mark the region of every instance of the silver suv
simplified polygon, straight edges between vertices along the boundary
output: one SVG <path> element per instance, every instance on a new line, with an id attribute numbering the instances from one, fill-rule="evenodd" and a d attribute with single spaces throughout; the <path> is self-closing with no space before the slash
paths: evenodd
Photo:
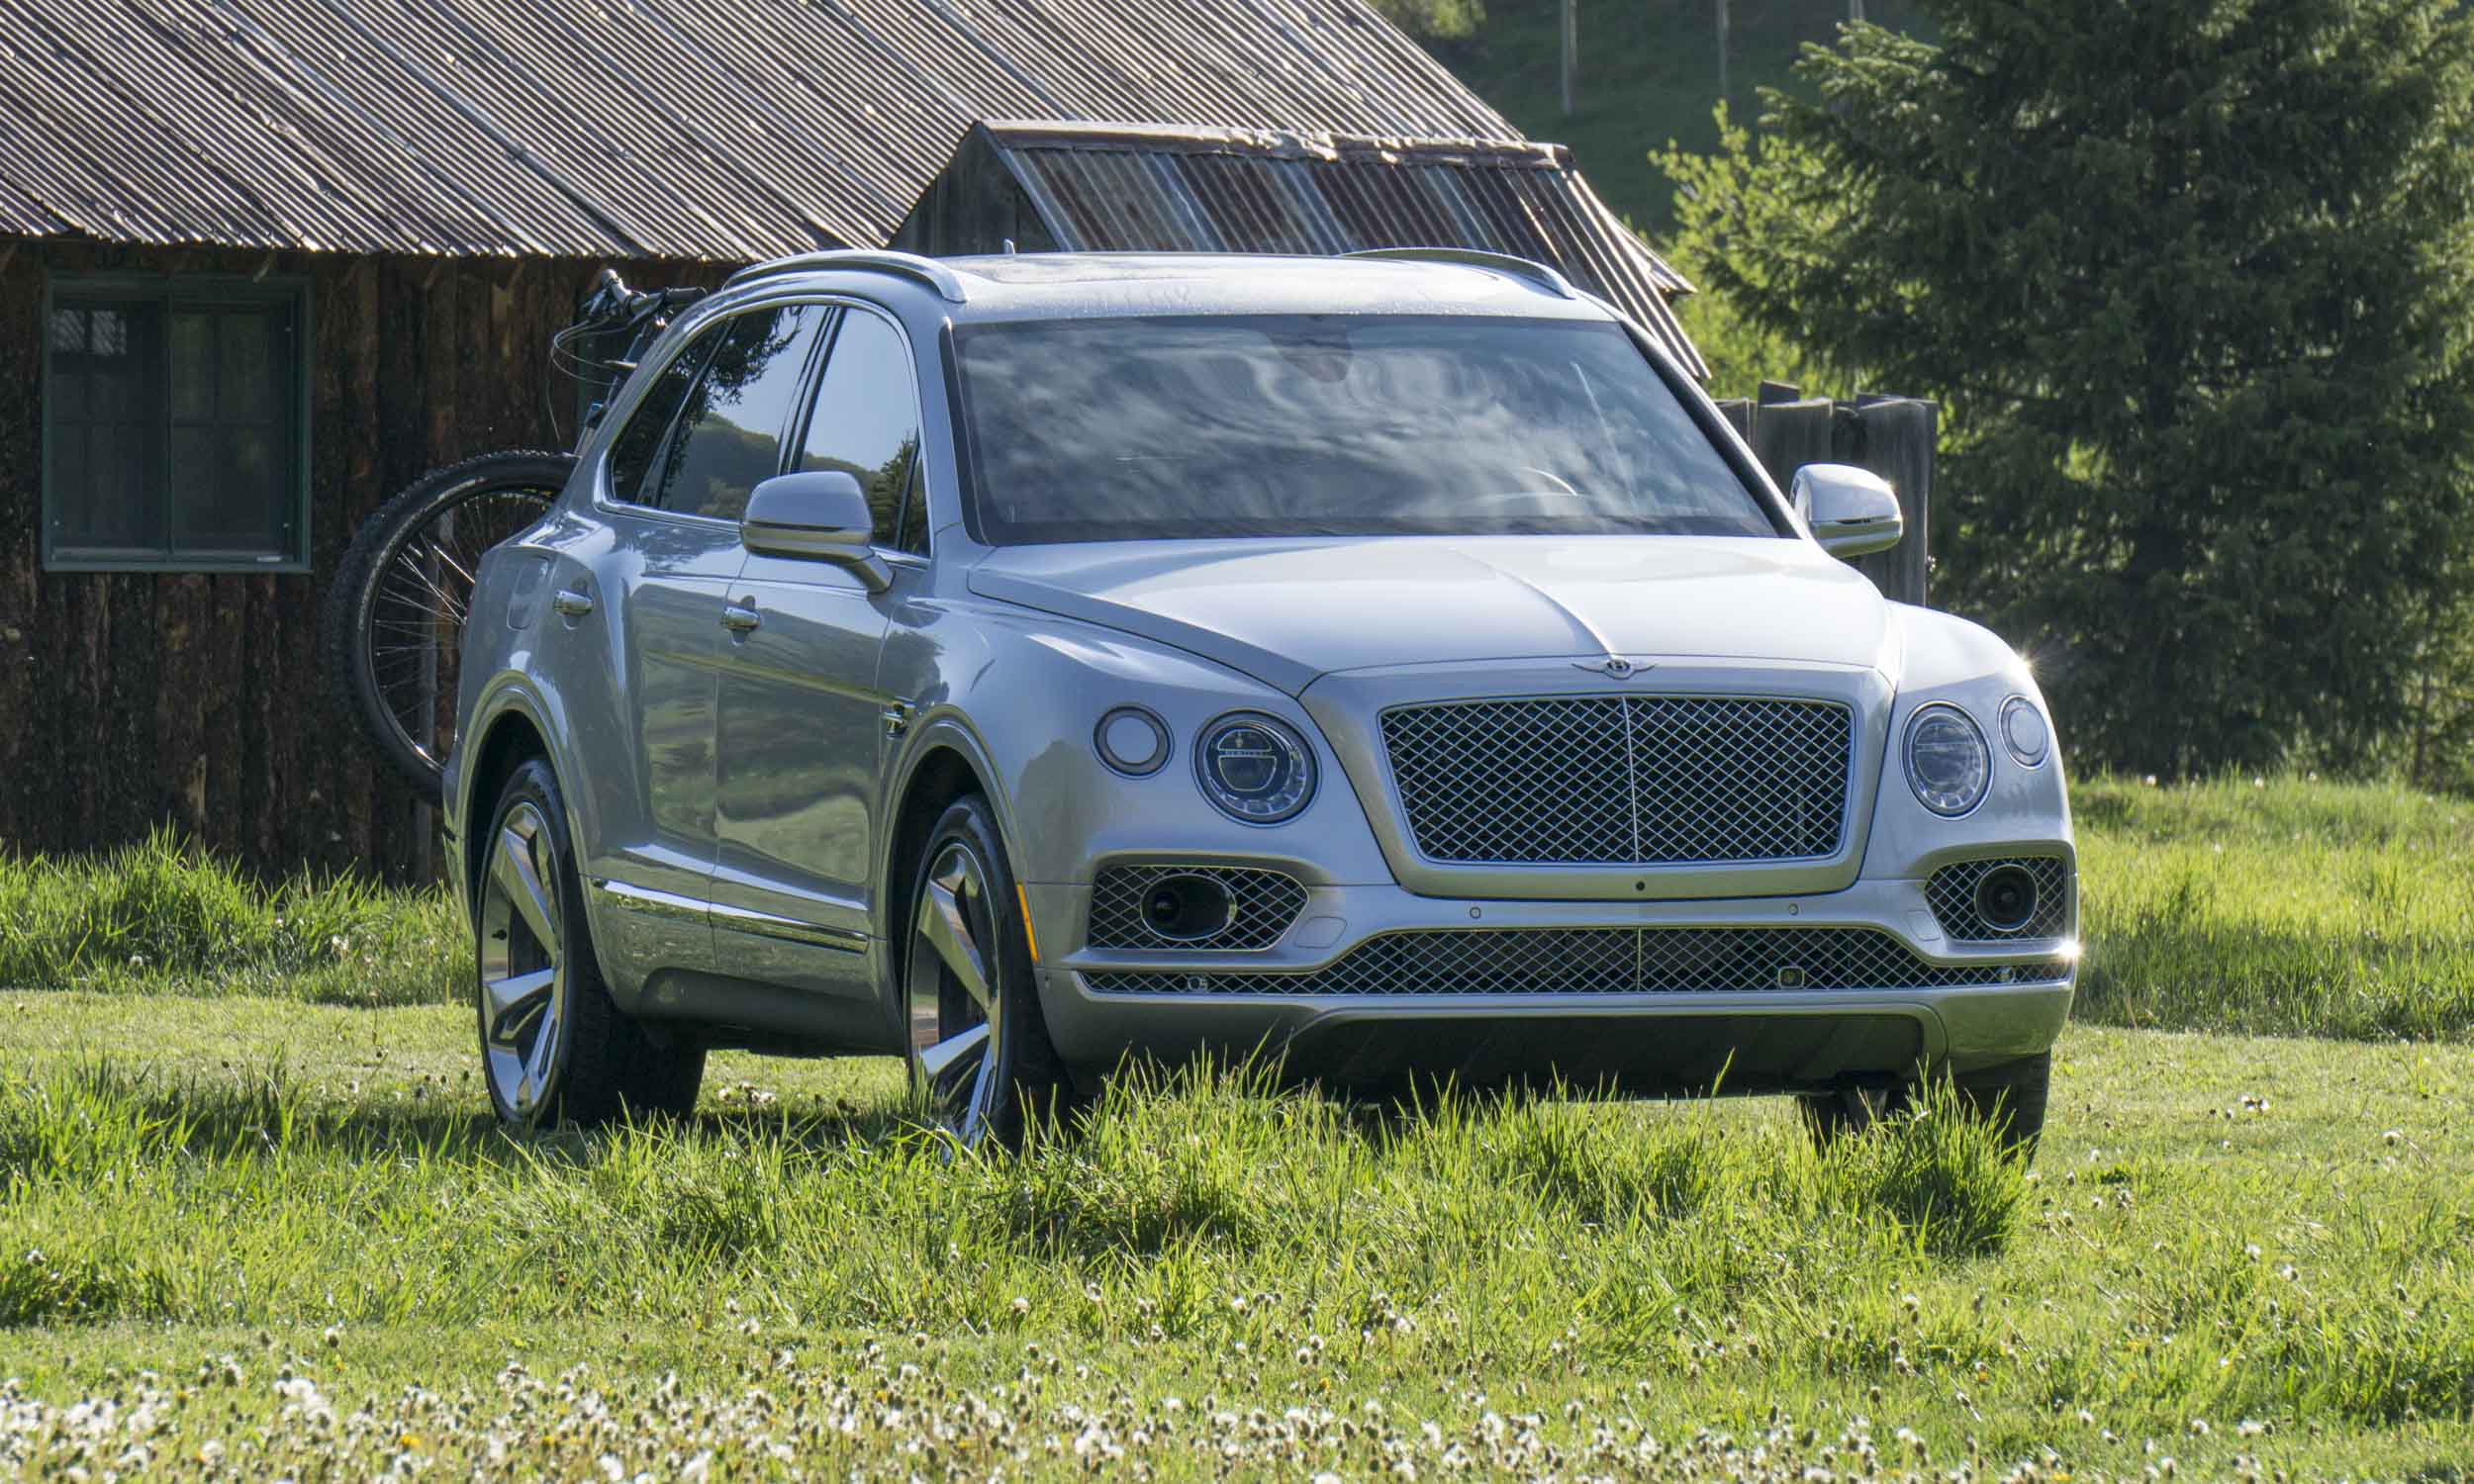
<path id="1" fill-rule="evenodd" d="M 2034 679 L 1991 633 L 1946 614 L 1891 603 L 1835 557 L 1898 539 L 1896 501 L 1862 470 L 1813 465 L 1782 498 L 1701 393 L 1636 325 L 1534 263 L 1412 249 L 1353 257 L 813 255 L 747 270 L 670 326 L 617 395 L 551 513 L 485 559 L 466 631 L 446 819 L 477 937 L 481 1044 L 496 1111 L 513 1125 L 690 1106 L 709 1047 L 906 1056 L 914 1085 L 961 1138 L 1002 1137 L 1132 1057 L 1268 1054 L 1288 1075 L 1371 1089 L 1429 1075 L 1633 1089 L 1795 1092 L 1823 1131 L 1861 1121 L 1935 1071 L 2032 1140 L 2075 974 L 2075 861 L 2060 759 Z"/>

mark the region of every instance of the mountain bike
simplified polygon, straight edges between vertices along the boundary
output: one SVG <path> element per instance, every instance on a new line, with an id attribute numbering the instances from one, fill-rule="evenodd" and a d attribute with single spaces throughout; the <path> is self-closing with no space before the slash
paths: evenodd
<path id="1" fill-rule="evenodd" d="M 441 798 L 444 762 L 455 738 L 459 645 L 482 553 L 538 522 L 566 486 L 594 418 L 586 417 L 572 451 L 515 450 L 487 454 L 432 471 L 399 493 L 361 525 L 349 545 L 323 603 L 321 649 L 335 702 L 365 733 L 381 758 L 434 806 Z M 551 367 L 569 375 L 607 377 L 613 394 L 677 312 L 704 295 L 702 288 L 631 291 L 616 271 L 606 269 L 574 323 L 551 338 Z M 603 357 L 598 348 L 624 342 L 620 354 Z"/>

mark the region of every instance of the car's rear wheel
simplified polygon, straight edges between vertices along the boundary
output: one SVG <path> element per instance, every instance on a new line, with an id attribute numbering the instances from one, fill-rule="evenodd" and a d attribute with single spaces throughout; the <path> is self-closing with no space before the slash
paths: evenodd
<path id="1" fill-rule="evenodd" d="M 684 1114 L 693 1108 L 704 1069 L 704 1049 L 676 1042 L 620 1013 L 605 987 L 595 956 L 557 780 L 548 763 L 535 758 L 521 765 L 506 784 L 493 814 L 475 903 L 478 1021 L 485 1079 L 494 1110 L 503 1124 L 521 1132 L 567 1122 L 594 1124 L 625 1114 Z"/>
<path id="2" fill-rule="evenodd" d="M 2051 1061 L 2050 1052 L 1950 1078 L 1960 1110 L 1993 1126 L 2008 1147 L 2023 1158 L 2032 1158 L 2046 1118 Z M 1892 1086 L 1855 1087 L 1800 1097 L 1802 1116 L 1814 1139 L 1823 1143 L 1862 1132 L 1880 1119 L 1913 1107 L 1917 1086 L 1908 1082 Z"/>
<path id="3" fill-rule="evenodd" d="M 949 806 L 930 833 L 913 874 L 908 943 L 903 967 L 904 1034 L 912 1088 L 935 1121 L 967 1145 L 1017 1143 L 1025 1129 L 1061 1106 L 1069 1085 L 1044 1026 L 1022 904 L 989 806 L 979 795 L 967 795 Z"/>

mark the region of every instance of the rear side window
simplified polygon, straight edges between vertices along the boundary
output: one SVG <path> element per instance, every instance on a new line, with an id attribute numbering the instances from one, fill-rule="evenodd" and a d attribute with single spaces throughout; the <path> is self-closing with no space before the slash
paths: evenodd
<path id="1" fill-rule="evenodd" d="M 707 328 L 657 374 L 654 384 L 613 442 L 607 463 L 613 499 L 641 505 L 647 476 L 668 446 L 669 435 L 706 362 L 730 323 L 722 322 Z"/>
<path id="2" fill-rule="evenodd" d="M 904 530 L 904 505 L 916 503 L 919 416 L 911 366 L 901 329 L 873 314 L 850 310 L 834 339 L 803 442 L 800 470 L 842 470 L 855 476 L 866 495 L 873 518 L 873 540 L 882 547 L 925 553 L 924 511 L 914 510 Z"/>
<path id="3" fill-rule="evenodd" d="M 794 305 L 742 314 L 726 322 L 642 487 L 638 503 L 669 510 L 735 521 L 742 516 L 753 486 L 780 471 L 783 438 L 805 386 L 807 368 L 828 310 L 814 305 Z"/>

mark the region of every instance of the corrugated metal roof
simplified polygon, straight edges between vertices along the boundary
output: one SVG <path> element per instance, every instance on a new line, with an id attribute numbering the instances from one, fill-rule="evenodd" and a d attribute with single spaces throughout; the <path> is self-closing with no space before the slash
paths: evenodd
<path id="1" fill-rule="evenodd" d="M 991 116 L 1134 121 L 1400 135 L 1518 137 L 1501 117 L 1356 0 L 0 0 L 0 235 L 80 234 L 114 241 L 463 254 L 540 253 L 748 260 L 809 247 L 886 241 L 974 122 Z"/>
<path id="2" fill-rule="evenodd" d="M 0 0 L 0 236 L 78 235 L 119 242 L 472 255 L 645 256 L 733 262 L 890 239 L 979 120 L 1064 121 L 998 127 L 994 141 L 1064 246 L 1324 252 L 1374 246 L 1443 244 L 1489 248 L 1554 262 L 1639 317 L 1698 367 L 1663 297 L 1689 288 L 1607 214 L 1557 146 L 1535 144 L 1358 0 Z"/>
<path id="3" fill-rule="evenodd" d="M 1666 303 L 1690 286 L 1612 216 L 1573 169 L 1563 146 L 1510 139 L 1379 138 L 1271 131 L 999 122 L 983 126 L 987 139 L 1062 248 L 1333 254 L 1377 247 L 1442 245 L 1481 248 L 1548 263 L 1623 308 L 1661 339 L 1696 377 L 1708 372 Z"/>

